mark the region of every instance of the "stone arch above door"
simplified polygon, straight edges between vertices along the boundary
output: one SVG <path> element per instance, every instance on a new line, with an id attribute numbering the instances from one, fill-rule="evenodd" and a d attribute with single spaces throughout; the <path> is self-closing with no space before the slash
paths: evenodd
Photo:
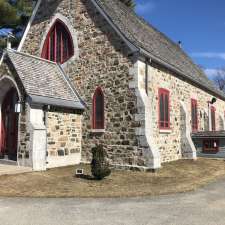
<path id="1" fill-rule="evenodd" d="M 8 76 L 4 76 L 0 78 L 0 120 L 1 124 L 0 129 L 0 153 L 1 158 L 5 158 L 10 160 L 17 161 L 18 159 L 19 134 L 19 115 L 15 113 L 15 107 L 16 103 L 21 101 L 21 94 L 19 89 L 15 81 L 12 77 Z"/>
<path id="2" fill-rule="evenodd" d="M 20 102 L 22 99 L 21 92 L 15 80 L 11 76 L 5 75 L 0 78 L 0 104 L 1 104 L 4 98 L 4 97 L 9 90 L 13 87 L 16 89 L 19 97 Z"/>

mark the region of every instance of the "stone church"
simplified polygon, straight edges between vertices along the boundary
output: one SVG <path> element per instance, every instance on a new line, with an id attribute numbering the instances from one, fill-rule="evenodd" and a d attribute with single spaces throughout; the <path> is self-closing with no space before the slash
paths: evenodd
<path id="1" fill-rule="evenodd" d="M 181 47 L 142 19 L 118 0 L 38 0 L 17 51 L 9 47 L 3 52 L 0 64 L 0 96 L 1 114 L 0 161 L 13 161 L 22 166 L 32 167 L 36 171 L 50 168 L 91 162 L 91 148 L 97 144 L 103 144 L 107 152 L 111 165 L 122 168 L 133 168 L 147 170 L 157 169 L 161 167 L 162 163 L 183 158 L 190 159 L 196 159 L 198 154 L 207 155 L 223 155 L 224 139 L 225 95 L 214 86 L 199 67 L 193 63 Z"/>

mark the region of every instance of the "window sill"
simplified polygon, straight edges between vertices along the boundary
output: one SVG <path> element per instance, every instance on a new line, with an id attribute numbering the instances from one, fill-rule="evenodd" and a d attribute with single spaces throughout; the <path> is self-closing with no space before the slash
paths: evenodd
<path id="1" fill-rule="evenodd" d="M 173 131 L 170 129 L 161 129 L 160 128 L 159 133 L 163 133 L 161 134 L 165 133 L 163 134 L 169 134 Z"/>
<path id="2" fill-rule="evenodd" d="M 105 133 L 105 129 L 93 129 L 92 128 L 91 133 Z"/>

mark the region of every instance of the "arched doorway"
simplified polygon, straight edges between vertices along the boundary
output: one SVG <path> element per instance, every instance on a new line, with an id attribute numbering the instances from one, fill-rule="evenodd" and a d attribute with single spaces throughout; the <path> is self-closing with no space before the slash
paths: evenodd
<path id="1" fill-rule="evenodd" d="M 4 97 L 3 100 L 1 107 L 1 144 L 0 148 L 1 154 L 1 158 L 7 158 L 10 160 L 17 161 L 17 152 L 18 132 L 18 122 L 19 116 L 15 111 L 15 105 L 19 100 L 19 96 L 18 96 L 16 88 L 13 87 L 9 89 L 9 90 Z"/>

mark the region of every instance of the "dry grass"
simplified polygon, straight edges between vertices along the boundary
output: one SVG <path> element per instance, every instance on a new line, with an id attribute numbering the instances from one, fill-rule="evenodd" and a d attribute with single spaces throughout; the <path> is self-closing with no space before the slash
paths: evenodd
<path id="1" fill-rule="evenodd" d="M 86 179 L 76 178 L 74 176 L 75 167 L 69 167 L 53 169 L 43 172 L 36 172 L 17 175 L 0 176 L 0 196 L 40 197 L 119 197 L 150 196 L 182 192 L 190 191 L 215 180 L 221 177 L 225 176 L 225 162 L 221 160 L 205 159 L 199 159 L 196 161 L 186 160 L 182 160 L 170 163 L 164 164 L 163 168 L 156 173 L 133 172 L 129 171 L 113 171 L 111 176 L 101 181 L 90 180 Z M 90 170 L 89 166 L 82 165 L 78 168 L 84 168 L 86 174 L 90 174 Z"/>

